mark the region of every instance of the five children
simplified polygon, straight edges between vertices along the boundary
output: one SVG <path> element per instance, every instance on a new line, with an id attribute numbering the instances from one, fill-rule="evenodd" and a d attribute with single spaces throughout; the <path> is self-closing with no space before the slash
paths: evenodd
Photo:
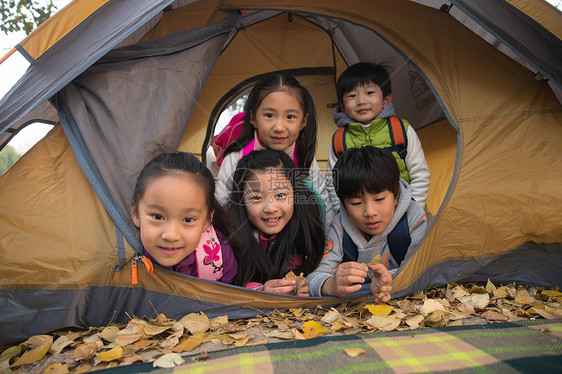
<path id="1" fill-rule="evenodd" d="M 361 289 L 363 283 L 371 281 L 370 290 L 377 302 L 389 300 L 392 287 L 392 273 L 421 241 L 427 228 L 424 206 L 429 188 L 429 170 L 417 135 L 409 123 L 394 116 L 389 76 L 383 68 L 375 64 L 359 63 L 348 68 L 337 81 L 338 106 L 334 112 L 334 119 L 341 128 L 334 135 L 328 162 L 327 188 L 315 158 L 317 125 L 315 109 L 310 94 L 291 75 L 273 74 L 260 81 L 251 92 L 246 103 L 243 128 L 239 136 L 226 148 L 215 186 L 211 172 L 192 155 L 179 152 L 160 155 L 146 165 L 138 179 L 131 208 L 131 216 L 140 233 L 146 256 L 163 267 L 186 274 L 274 293 L 320 296 L 343 296 Z M 290 271 L 307 276 L 299 282 L 283 277 Z M 380 253 L 381 263 L 371 262 Z M 238 227 L 228 227 L 235 221 Z"/>

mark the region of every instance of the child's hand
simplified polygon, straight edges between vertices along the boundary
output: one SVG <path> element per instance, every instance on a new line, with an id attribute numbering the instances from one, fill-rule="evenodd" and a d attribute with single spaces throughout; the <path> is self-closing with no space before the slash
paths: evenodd
<path id="1" fill-rule="evenodd" d="M 283 294 L 291 294 L 295 291 L 296 287 L 296 281 L 288 279 L 274 279 L 267 281 L 264 285 L 263 291 L 267 292 Z M 301 291 L 298 296 L 309 296 L 308 291 L 308 285 L 302 287 Z M 305 277 L 303 280 L 306 281 Z"/>
<path id="2" fill-rule="evenodd" d="M 375 302 L 379 303 L 382 302 L 388 302 L 391 298 L 390 293 L 392 289 L 392 273 L 382 264 L 377 264 L 367 266 L 373 271 L 374 275 L 373 279 L 372 279 L 370 288 L 371 294 L 375 296 Z"/>
<path id="3" fill-rule="evenodd" d="M 355 262 L 344 262 L 339 265 L 334 276 L 325 281 L 322 287 L 322 295 L 330 295 L 338 297 L 342 297 L 350 293 L 358 291 L 361 289 L 361 284 L 364 283 L 367 276 L 367 271 L 368 269 L 366 264 L 362 264 Z"/>

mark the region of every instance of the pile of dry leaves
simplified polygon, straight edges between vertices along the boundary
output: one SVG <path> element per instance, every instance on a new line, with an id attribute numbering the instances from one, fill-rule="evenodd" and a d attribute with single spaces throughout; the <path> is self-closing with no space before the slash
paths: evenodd
<path id="1" fill-rule="evenodd" d="M 154 367 L 172 367 L 185 361 L 180 355 L 187 352 L 199 354 L 193 359 L 205 359 L 209 351 L 226 348 L 268 343 L 283 340 L 308 339 L 329 334 L 350 334 L 370 332 L 415 329 L 427 327 L 490 323 L 538 318 L 557 319 L 562 318 L 562 293 L 556 290 L 545 290 L 541 288 L 527 288 L 510 285 L 498 287 L 489 282 L 485 285 L 451 285 L 391 301 L 385 304 L 355 303 L 327 309 L 319 307 L 314 310 L 297 308 L 248 319 L 229 320 L 227 314 L 210 320 L 204 313 L 187 315 L 178 321 L 167 318 L 161 313 L 154 319 L 131 318 L 128 324 L 113 324 L 84 331 L 69 330 L 34 336 L 21 344 L 5 347 L 0 355 L 0 372 L 31 373 L 79 373 L 138 362 L 153 362 Z"/>

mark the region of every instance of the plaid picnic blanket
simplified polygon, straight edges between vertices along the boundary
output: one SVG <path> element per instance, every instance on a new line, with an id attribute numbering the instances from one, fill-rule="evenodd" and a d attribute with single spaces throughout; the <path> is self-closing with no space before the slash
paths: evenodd
<path id="1" fill-rule="evenodd" d="M 517 322 L 484 325 L 432 328 L 395 332 L 381 332 L 354 335 L 326 336 L 312 339 L 252 346 L 210 352 L 206 360 L 196 360 L 197 355 L 183 356 L 185 363 L 172 369 L 157 369 L 148 364 L 120 367 L 120 372 L 128 371 L 137 373 L 147 371 L 162 373 L 176 372 L 203 373 L 348 373 L 356 372 L 397 373 L 455 371 L 461 373 L 483 372 L 488 373 L 547 373 L 562 372 L 562 320 L 526 320 Z M 356 357 L 351 357 L 344 352 L 348 348 L 360 348 L 365 352 Z"/>

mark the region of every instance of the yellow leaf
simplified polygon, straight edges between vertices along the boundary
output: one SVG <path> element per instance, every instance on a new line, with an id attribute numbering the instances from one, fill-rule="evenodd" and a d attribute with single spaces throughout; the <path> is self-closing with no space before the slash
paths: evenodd
<path id="1" fill-rule="evenodd" d="M 356 357 L 360 355 L 365 353 L 366 352 L 362 349 L 358 348 L 345 348 L 343 349 L 346 354 L 351 357 Z"/>
<path id="2" fill-rule="evenodd" d="M 204 334 L 198 334 L 190 337 L 186 339 L 174 348 L 171 348 L 171 351 L 177 353 L 189 352 L 197 347 L 202 343 Z"/>
<path id="3" fill-rule="evenodd" d="M 17 346 L 12 346 L 3 351 L 0 355 L 0 362 L 5 361 L 3 360 L 8 360 L 16 356 L 20 353 L 22 349 L 20 345 L 15 345 Z"/>
<path id="4" fill-rule="evenodd" d="M 68 366 L 67 364 L 59 363 L 54 363 L 52 364 L 51 364 L 45 369 L 44 374 L 64 374 L 69 373 Z"/>
<path id="5" fill-rule="evenodd" d="M 553 290 L 544 290 L 540 293 L 543 295 L 549 296 L 552 297 L 560 297 L 562 296 L 562 292 L 557 291 Z"/>
<path id="6" fill-rule="evenodd" d="M 501 286 L 493 291 L 493 294 L 494 298 L 503 299 L 507 297 L 508 296 L 507 287 L 505 286 Z"/>
<path id="7" fill-rule="evenodd" d="M 212 330 L 216 330 L 218 329 L 224 324 L 228 323 L 228 317 L 227 315 L 223 315 L 210 320 L 210 327 Z"/>
<path id="8" fill-rule="evenodd" d="M 377 316 L 388 316 L 393 309 L 395 309 L 391 306 L 386 304 L 376 304 L 378 305 L 373 304 L 369 304 L 365 306 L 366 310 L 367 308 L 371 314 Z"/>
<path id="9" fill-rule="evenodd" d="M 107 362 L 119 359 L 123 356 L 123 348 L 119 345 L 106 352 L 103 352 L 98 355 L 98 358 L 103 362 Z"/>
<path id="10" fill-rule="evenodd" d="M 15 367 L 32 363 L 41 360 L 49 350 L 51 343 L 44 343 L 35 348 L 28 351 L 24 352 L 22 356 L 18 358 L 12 366 Z"/>
<path id="11" fill-rule="evenodd" d="M 184 360 L 179 354 L 175 353 L 169 353 L 160 357 L 153 362 L 153 367 L 170 368 L 183 364 L 185 362 Z"/>
<path id="12" fill-rule="evenodd" d="M 302 327 L 303 333 L 306 338 L 314 338 L 325 334 L 330 331 L 326 328 L 315 321 L 308 321 L 304 323 Z"/>

